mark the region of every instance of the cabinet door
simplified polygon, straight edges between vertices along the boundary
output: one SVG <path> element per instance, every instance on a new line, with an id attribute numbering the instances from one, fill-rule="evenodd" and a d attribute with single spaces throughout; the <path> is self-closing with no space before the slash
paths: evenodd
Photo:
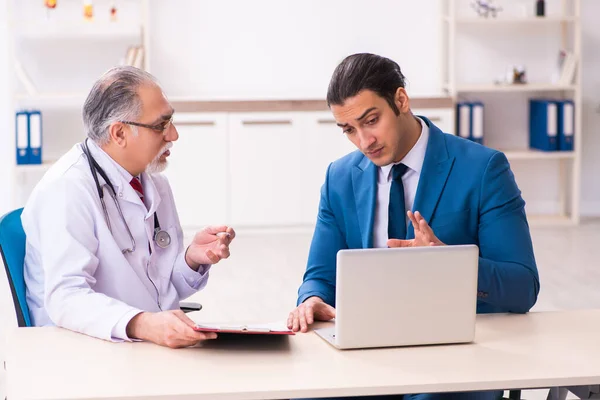
<path id="1" fill-rule="evenodd" d="M 316 221 L 320 196 L 320 190 L 325 180 L 327 168 L 330 163 L 356 150 L 356 146 L 349 140 L 343 132 L 341 127 L 337 126 L 335 120 L 330 112 L 305 112 L 304 132 L 302 136 L 306 137 L 311 159 L 305 170 L 305 201 L 303 204 L 303 218 L 307 223 L 314 224 Z"/>
<path id="2" fill-rule="evenodd" d="M 228 165 L 227 136 L 227 114 L 199 114 L 175 114 L 174 124 L 179 134 L 179 139 L 174 143 L 169 160 L 169 165 L 164 173 L 168 178 L 172 188 L 176 205 L 182 226 L 186 228 L 197 228 L 211 224 L 223 224 L 228 223 L 227 207 L 228 199 L 227 169 Z"/>
<path id="3" fill-rule="evenodd" d="M 230 140 L 231 218 L 233 226 L 290 226 L 303 224 L 302 215 L 303 202 L 305 198 L 304 185 L 306 166 L 310 158 L 306 145 L 306 138 L 302 136 L 301 122 L 303 114 L 295 112 L 273 112 L 269 113 L 232 113 L 229 118 Z"/>
<path id="4" fill-rule="evenodd" d="M 455 111 L 451 108 L 430 108 L 428 109 L 413 109 L 412 111 L 414 115 L 418 115 L 426 117 L 431 120 L 432 123 L 445 133 L 456 134 L 455 119 Z"/>

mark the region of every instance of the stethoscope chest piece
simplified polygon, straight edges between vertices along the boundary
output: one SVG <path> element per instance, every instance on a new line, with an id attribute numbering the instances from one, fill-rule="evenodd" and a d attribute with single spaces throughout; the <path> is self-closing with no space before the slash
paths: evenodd
<path id="1" fill-rule="evenodd" d="M 168 232 L 165 231 L 160 229 L 156 229 L 155 231 L 155 235 L 154 240 L 157 246 L 164 249 L 168 247 L 171 243 L 171 238 Z"/>
<path id="2" fill-rule="evenodd" d="M 97 163 L 91 155 L 88 148 L 86 139 L 83 143 L 82 149 L 88 160 L 91 172 L 94 179 L 103 210 L 105 219 L 109 229 L 112 232 L 110 221 L 104 199 L 104 194 L 103 185 L 101 188 L 97 174 L 98 174 L 102 177 L 110 189 L 109 192 L 117 208 L 120 217 L 127 230 L 127 232 L 131 241 L 131 247 L 121 250 L 123 254 L 135 252 L 136 246 L 135 240 L 122 212 L 121 208 L 115 194 L 115 189 L 104 171 Z M 157 246 L 164 249 L 168 247 L 171 243 L 171 238 L 168 232 L 161 230 L 156 211 L 154 213 L 154 240 Z"/>

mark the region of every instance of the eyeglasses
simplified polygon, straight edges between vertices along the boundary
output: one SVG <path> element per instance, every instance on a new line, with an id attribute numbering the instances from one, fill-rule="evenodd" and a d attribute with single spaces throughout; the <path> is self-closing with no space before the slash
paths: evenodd
<path id="1" fill-rule="evenodd" d="M 130 125 L 147 128 L 160 133 L 165 134 L 168 130 L 172 124 L 173 120 L 173 116 L 170 119 L 156 125 L 150 125 L 136 122 L 128 121 L 117 121 L 119 122 Z"/>

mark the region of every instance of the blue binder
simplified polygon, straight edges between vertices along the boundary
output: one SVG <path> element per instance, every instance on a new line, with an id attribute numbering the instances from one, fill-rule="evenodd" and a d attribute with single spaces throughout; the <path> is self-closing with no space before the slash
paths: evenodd
<path id="1" fill-rule="evenodd" d="M 557 110 L 558 106 L 555 101 L 543 99 L 530 99 L 529 104 L 529 124 L 530 148 L 546 151 L 554 151 L 558 150 L 558 123 Z"/>
<path id="2" fill-rule="evenodd" d="M 482 102 L 474 102 L 470 104 L 471 118 L 471 134 L 470 139 L 476 143 L 483 144 L 484 134 L 484 106 Z"/>
<path id="3" fill-rule="evenodd" d="M 456 135 L 465 139 L 470 139 L 472 135 L 471 110 L 470 103 L 466 102 L 458 102 L 456 107 Z"/>
<path id="4" fill-rule="evenodd" d="M 25 111 L 20 111 L 16 113 L 15 129 L 16 135 L 16 162 L 20 165 L 29 163 L 29 114 Z"/>
<path id="5" fill-rule="evenodd" d="M 40 111 L 37 110 L 29 112 L 29 164 L 42 164 L 42 115 Z"/>
<path id="6" fill-rule="evenodd" d="M 574 132 L 575 128 L 574 123 L 575 119 L 574 112 L 574 102 L 571 100 L 562 100 L 558 102 L 558 149 L 562 151 L 572 151 L 574 148 Z"/>

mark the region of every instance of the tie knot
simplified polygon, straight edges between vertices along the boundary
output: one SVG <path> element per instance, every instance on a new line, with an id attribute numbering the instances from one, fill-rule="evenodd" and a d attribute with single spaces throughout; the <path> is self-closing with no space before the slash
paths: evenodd
<path id="1" fill-rule="evenodd" d="M 396 180 L 401 179 L 408 169 L 409 168 L 405 165 L 401 163 L 397 164 L 392 167 L 392 176 L 393 180 Z"/>
<path id="2" fill-rule="evenodd" d="M 144 196 L 143 189 L 141 182 L 139 178 L 140 177 L 133 177 L 130 182 L 130 184 L 135 191 L 136 191 L 139 196 L 139 197 L 143 199 Z"/>

